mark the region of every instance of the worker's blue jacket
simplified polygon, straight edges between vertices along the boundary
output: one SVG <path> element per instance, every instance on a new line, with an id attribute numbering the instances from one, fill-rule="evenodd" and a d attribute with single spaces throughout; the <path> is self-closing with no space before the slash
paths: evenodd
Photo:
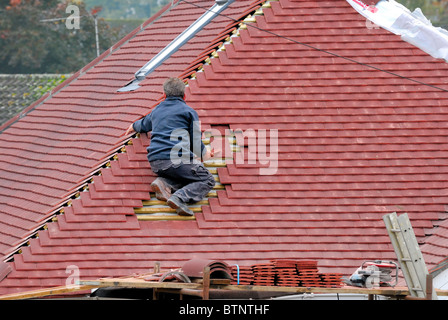
<path id="1" fill-rule="evenodd" d="M 167 97 L 164 101 L 159 104 L 151 113 L 134 123 L 133 127 L 135 131 L 140 133 L 151 132 L 151 139 L 149 147 L 147 148 L 149 161 L 160 160 L 170 160 L 174 163 L 190 163 L 197 156 L 200 160 L 205 148 L 201 138 L 201 132 L 199 118 L 197 112 L 192 108 L 188 106 L 182 98 L 178 97 Z"/>

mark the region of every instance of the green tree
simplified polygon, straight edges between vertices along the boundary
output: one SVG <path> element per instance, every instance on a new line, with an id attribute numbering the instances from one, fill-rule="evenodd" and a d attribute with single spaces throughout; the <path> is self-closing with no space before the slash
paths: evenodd
<path id="1" fill-rule="evenodd" d="M 96 48 L 94 20 L 90 13 L 86 10 L 85 5 L 82 1 L 33 0 L 0 0 L 0 73 L 71 73 L 77 71 L 96 57 Z M 117 41 L 117 31 L 110 28 L 103 19 L 99 19 L 98 27 L 99 32 L 100 53 Z M 69 17 L 71 13 L 66 13 L 66 7 L 71 4 L 76 5 L 79 10 L 79 29 L 68 29 L 65 18 Z"/>
<path id="2" fill-rule="evenodd" d="M 426 17 L 432 22 L 434 26 L 439 26 L 444 28 L 448 28 L 448 0 L 396 0 L 405 6 L 412 11 L 416 9 L 416 8 L 420 8 Z"/>
<path id="3" fill-rule="evenodd" d="M 103 10 L 100 16 L 108 19 L 141 19 L 145 20 L 153 15 L 163 6 L 172 0 L 84 0 L 88 8 L 89 7 L 98 6 L 102 6 Z"/>

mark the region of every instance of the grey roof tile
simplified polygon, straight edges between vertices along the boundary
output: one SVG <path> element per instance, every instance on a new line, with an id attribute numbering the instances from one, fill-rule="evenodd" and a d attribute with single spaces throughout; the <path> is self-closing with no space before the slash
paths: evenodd
<path id="1" fill-rule="evenodd" d="M 44 94 L 61 83 L 70 76 L 69 75 L 57 74 L 0 74 L 0 126 L 30 105 Z"/>

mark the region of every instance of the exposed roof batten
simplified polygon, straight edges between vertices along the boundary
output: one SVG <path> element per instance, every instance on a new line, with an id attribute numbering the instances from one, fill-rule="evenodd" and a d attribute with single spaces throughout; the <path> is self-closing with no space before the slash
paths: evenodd
<path id="1" fill-rule="evenodd" d="M 140 69 L 135 74 L 135 79 L 130 82 L 125 86 L 117 90 L 119 92 L 127 92 L 136 90 L 140 87 L 139 83 L 145 79 L 148 74 L 149 74 L 159 66 L 175 52 L 192 38 L 225 9 L 235 0 L 215 0 L 215 4 L 178 36 L 167 46 L 163 49 L 154 57 Z"/>

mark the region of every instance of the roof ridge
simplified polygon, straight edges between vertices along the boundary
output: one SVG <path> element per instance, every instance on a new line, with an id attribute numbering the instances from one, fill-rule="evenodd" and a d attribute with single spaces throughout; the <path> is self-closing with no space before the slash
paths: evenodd
<path id="1" fill-rule="evenodd" d="M 270 2 L 276 2 L 279 0 L 255 0 L 247 10 L 239 16 L 239 18 L 230 23 L 219 33 L 215 39 L 211 41 L 211 44 L 198 55 L 198 58 L 193 61 L 178 77 L 182 79 L 188 83 L 188 78 L 192 79 L 196 79 L 196 72 L 202 72 L 204 65 L 208 65 L 211 63 L 211 59 L 217 58 L 220 51 L 225 51 L 225 44 L 233 43 L 231 38 L 240 36 L 240 30 L 243 30 L 247 28 L 246 23 L 254 22 L 252 15 L 263 15 L 262 8 L 270 8 Z"/>

